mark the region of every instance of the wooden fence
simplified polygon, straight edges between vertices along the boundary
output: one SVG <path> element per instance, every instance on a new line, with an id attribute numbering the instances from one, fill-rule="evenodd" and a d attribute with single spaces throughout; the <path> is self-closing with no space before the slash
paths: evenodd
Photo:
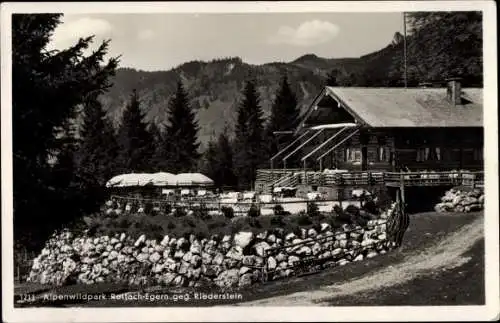
<path id="1" fill-rule="evenodd" d="M 373 172 L 369 171 L 361 172 L 327 173 L 304 170 L 285 173 L 279 173 L 281 177 L 271 184 L 279 184 L 282 186 L 305 185 L 320 186 L 364 186 L 381 184 L 389 186 L 400 186 L 402 176 L 405 186 L 457 186 L 482 187 L 484 184 L 484 172 L 480 171 L 468 171 L 428 172 Z"/>

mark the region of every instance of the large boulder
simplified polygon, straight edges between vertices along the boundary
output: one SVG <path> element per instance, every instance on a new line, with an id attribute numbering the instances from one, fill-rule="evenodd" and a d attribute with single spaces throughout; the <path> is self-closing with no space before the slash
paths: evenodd
<path id="1" fill-rule="evenodd" d="M 253 275 L 250 273 L 246 273 L 242 275 L 241 275 L 239 279 L 238 285 L 239 287 L 243 287 L 248 286 L 252 284 L 252 279 Z"/>
<path id="2" fill-rule="evenodd" d="M 226 257 L 239 261 L 243 259 L 243 248 L 237 245 L 232 248 L 226 253 Z"/>
<path id="3" fill-rule="evenodd" d="M 239 269 L 230 269 L 220 273 L 214 281 L 216 285 L 222 288 L 226 288 L 231 287 L 238 285 L 239 281 Z"/>
<path id="4" fill-rule="evenodd" d="M 233 244 L 243 249 L 249 245 L 252 241 L 254 237 L 254 234 L 251 232 L 238 232 L 238 233 L 234 235 L 234 240 Z"/>
<path id="5" fill-rule="evenodd" d="M 271 256 L 271 257 L 268 258 L 267 265 L 267 269 L 271 271 L 275 270 L 277 266 L 277 262 L 275 258 Z"/>
<path id="6" fill-rule="evenodd" d="M 266 242 L 264 241 L 262 241 L 254 245 L 255 252 L 258 256 L 263 257 L 265 257 L 265 254 L 267 250 L 271 248 L 269 244 Z"/>
<path id="7" fill-rule="evenodd" d="M 146 241 L 146 235 L 142 234 L 144 235 L 142 235 L 135 241 L 134 246 L 134 247 L 138 247 Z"/>

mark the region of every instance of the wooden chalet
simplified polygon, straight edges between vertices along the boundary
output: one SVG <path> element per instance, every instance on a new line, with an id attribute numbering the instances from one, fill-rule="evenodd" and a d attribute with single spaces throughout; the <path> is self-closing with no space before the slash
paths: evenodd
<path id="1" fill-rule="evenodd" d="M 454 170 L 483 171 L 483 107 L 482 88 L 462 88 L 459 79 L 449 79 L 446 88 L 423 87 L 419 88 L 367 88 L 345 87 L 325 87 L 302 116 L 299 126 L 294 131 L 294 138 L 274 156 L 270 159 L 271 169 L 259 171 L 255 187 L 297 184 L 290 182 L 292 175 L 301 172 L 307 183 L 307 174 L 317 176 L 329 172 L 324 169 L 338 169 L 351 173 L 368 172 L 380 174 L 388 174 L 398 172 L 448 172 Z M 289 179 L 287 183 L 282 182 L 285 178 Z"/>

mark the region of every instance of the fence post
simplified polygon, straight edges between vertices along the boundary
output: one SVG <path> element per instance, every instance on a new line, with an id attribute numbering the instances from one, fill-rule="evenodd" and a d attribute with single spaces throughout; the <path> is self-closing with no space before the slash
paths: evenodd
<path id="1" fill-rule="evenodd" d="M 405 185 L 403 172 L 401 170 L 400 175 L 400 185 L 401 199 L 401 203 L 404 207 L 405 203 Z"/>

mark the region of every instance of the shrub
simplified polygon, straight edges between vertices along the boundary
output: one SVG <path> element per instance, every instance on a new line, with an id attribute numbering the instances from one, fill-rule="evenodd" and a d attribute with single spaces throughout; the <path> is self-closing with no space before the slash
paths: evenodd
<path id="1" fill-rule="evenodd" d="M 345 213 L 348 213 L 353 216 L 358 217 L 360 212 L 359 208 L 353 205 L 346 206 Z"/>
<path id="2" fill-rule="evenodd" d="M 232 207 L 221 206 L 221 210 L 223 214 L 226 218 L 230 219 L 234 218 L 234 211 Z"/>
<path id="3" fill-rule="evenodd" d="M 260 229 L 264 227 L 263 226 L 259 219 L 258 219 L 254 217 L 255 218 L 250 218 L 249 223 L 250 226 L 254 228 Z"/>
<path id="4" fill-rule="evenodd" d="M 255 204 L 252 204 L 248 212 L 248 216 L 251 217 L 259 217 L 261 215 L 260 210 Z"/>
<path id="5" fill-rule="evenodd" d="M 279 214 L 277 215 L 272 216 L 270 220 L 270 224 L 274 226 L 281 226 L 285 225 L 284 215 Z"/>
<path id="6" fill-rule="evenodd" d="M 182 224 L 184 224 L 184 225 L 192 228 L 196 227 L 199 221 L 200 220 L 198 220 L 192 216 L 191 215 L 189 216 L 186 215 L 182 220 Z"/>
<path id="7" fill-rule="evenodd" d="M 164 204 L 163 204 L 161 209 L 163 213 L 167 215 L 171 213 L 172 211 L 172 206 L 170 204 L 166 203 Z"/>
<path id="8" fill-rule="evenodd" d="M 297 219 L 297 224 L 300 226 L 307 226 L 311 224 L 312 224 L 312 222 L 310 216 L 306 215 L 299 215 Z"/>
<path id="9" fill-rule="evenodd" d="M 153 204 L 151 202 L 147 201 L 146 203 L 145 201 L 144 208 L 144 213 L 148 215 L 151 214 L 153 208 Z"/>
<path id="10" fill-rule="evenodd" d="M 284 213 L 284 209 L 282 205 L 278 204 L 273 207 L 274 215 L 283 215 Z"/>
<path id="11" fill-rule="evenodd" d="M 174 216 L 177 217 L 182 217 L 187 216 L 187 213 L 185 209 L 181 207 L 176 207 L 173 213 Z"/>
<path id="12" fill-rule="evenodd" d="M 316 203 L 312 201 L 309 201 L 307 204 L 307 214 L 312 217 L 318 217 L 320 214 L 319 209 Z"/>
<path id="13" fill-rule="evenodd" d="M 208 215 L 208 210 L 205 204 L 201 204 L 200 206 L 194 207 L 192 208 L 193 214 L 197 218 L 206 220 L 210 218 L 209 213 Z"/>
<path id="14" fill-rule="evenodd" d="M 125 229 L 129 227 L 130 227 L 130 221 L 126 218 L 122 218 L 118 221 L 117 226 L 117 227 Z"/>

